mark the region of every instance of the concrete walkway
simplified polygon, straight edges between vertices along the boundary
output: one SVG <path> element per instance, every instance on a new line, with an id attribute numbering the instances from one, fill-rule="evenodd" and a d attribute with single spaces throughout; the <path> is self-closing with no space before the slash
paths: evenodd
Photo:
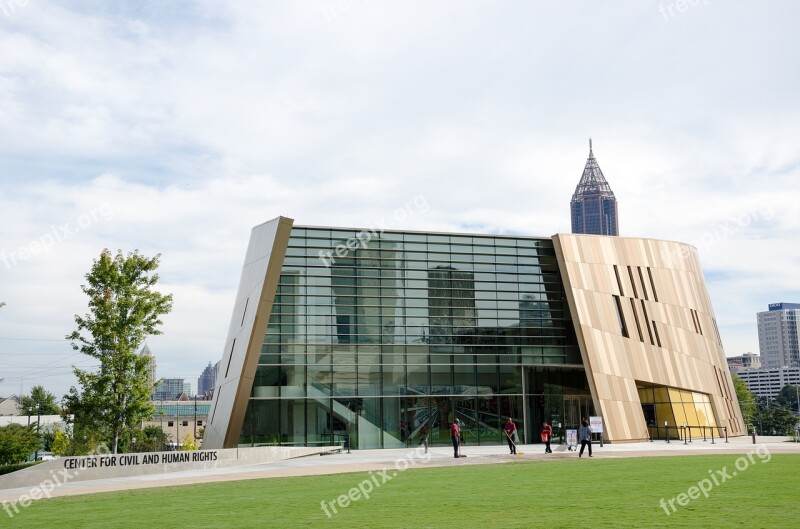
<path id="1" fill-rule="evenodd" d="M 552 444 L 553 454 L 543 454 L 543 444 L 518 446 L 519 455 L 510 455 L 506 446 L 463 446 L 462 453 L 468 457 L 455 459 L 451 447 L 432 447 L 426 455 L 421 447 L 402 449 L 362 450 L 326 456 L 312 456 L 273 463 L 222 469 L 211 469 L 69 483 L 57 486 L 48 495 L 54 497 L 191 484 L 282 477 L 320 475 L 352 472 L 387 471 L 392 476 L 407 468 L 506 463 L 571 459 L 578 459 L 577 451 L 568 451 L 564 445 Z M 730 438 L 728 443 L 697 440 L 687 444 L 677 440 L 619 444 L 606 444 L 601 448 L 597 442 L 593 444 L 594 459 L 665 456 L 729 454 L 747 454 L 758 449 L 762 452 L 800 454 L 800 443 L 788 442 L 791 438 L 783 437 L 761 437 L 757 439 L 757 445 L 753 445 L 751 437 Z M 11 502 L 31 493 L 33 488 L 18 489 L 0 489 L 0 502 Z M 589 460 L 585 452 L 583 458 Z"/>

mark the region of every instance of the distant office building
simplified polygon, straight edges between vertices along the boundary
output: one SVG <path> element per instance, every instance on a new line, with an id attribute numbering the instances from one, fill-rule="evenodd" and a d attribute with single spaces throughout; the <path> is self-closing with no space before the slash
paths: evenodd
<path id="1" fill-rule="evenodd" d="M 773 398 L 777 396 L 782 388 L 787 385 L 800 385 L 800 368 L 794 367 L 784 367 L 782 368 L 765 368 L 749 370 L 742 370 L 736 373 L 745 383 L 750 391 L 756 396 Z"/>
<path id="2" fill-rule="evenodd" d="M 158 383 L 154 396 L 154 401 L 169 400 L 178 400 L 182 394 L 188 397 L 191 395 L 191 386 L 189 382 L 179 378 L 164 378 Z"/>
<path id="3" fill-rule="evenodd" d="M 202 439 L 202 435 L 207 422 L 210 405 L 209 401 L 199 401 L 188 400 L 184 401 L 153 401 L 155 411 L 151 420 L 143 422 L 142 427 L 153 426 L 159 427 L 166 433 L 170 444 L 165 449 L 175 448 L 179 441 L 182 445 L 188 434 L 197 439 Z"/>
<path id="4" fill-rule="evenodd" d="M 146 343 L 138 354 L 142 357 L 146 357 L 148 364 L 147 370 L 148 376 L 148 386 L 151 390 L 151 398 L 154 399 L 155 397 L 156 384 L 158 379 L 156 374 L 157 364 L 156 359 Z"/>
<path id="5" fill-rule="evenodd" d="M 201 397 L 205 396 L 208 392 L 212 391 L 214 387 L 216 378 L 216 370 L 210 361 L 198 379 L 198 395 Z"/>
<path id="6" fill-rule="evenodd" d="M 733 372 L 738 372 L 745 369 L 759 369 L 761 366 L 761 359 L 759 355 L 754 353 L 746 353 L 740 356 L 728 357 L 727 361 L 729 369 Z"/>
<path id="7" fill-rule="evenodd" d="M 798 344 L 798 321 L 800 321 L 800 304 L 792 303 L 775 303 L 769 305 L 769 310 L 757 314 L 759 342 L 762 364 L 764 368 L 800 367 L 800 348 Z"/>
<path id="8" fill-rule="evenodd" d="M 571 199 L 571 217 L 572 233 L 579 234 L 609 235 L 614 236 L 618 235 L 617 203 L 614 194 L 604 176 L 594 156 L 590 139 L 590 152 L 581 178 Z"/>

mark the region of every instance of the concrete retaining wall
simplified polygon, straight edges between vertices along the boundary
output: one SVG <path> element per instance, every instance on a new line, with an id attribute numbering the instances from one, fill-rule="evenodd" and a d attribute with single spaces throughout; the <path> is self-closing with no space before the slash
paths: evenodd
<path id="1" fill-rule="evenodd" d="M 265 447 L 210 450 L 117 454 L 101 454 L 89 456 L 57 458 L 23 470 L 0 476 L 0 489 L 7 489 L 39 486 L 46 482 L 58 485 L 70 482 L 115 478 L 195 470 L 220 468 L 269 463 L 289 459 L 337 451 L 341 448 L 337 446 L 319 447 L 284 447 L 273 446 Z"/>

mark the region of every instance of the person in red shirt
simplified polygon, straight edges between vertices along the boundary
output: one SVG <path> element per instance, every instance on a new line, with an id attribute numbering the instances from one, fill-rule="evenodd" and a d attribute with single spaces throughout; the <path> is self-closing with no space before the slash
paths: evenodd
<path id="1" fill-rule="evenodd" d="M 459 457 L 459 452 L 460 436 L 461 432 L 457 421 L 455 419 L 450 427 L 451 433 L 451 437 L 453 445 L 454 451 L 454 457 L 457 458 Z"/>
<path id="2" fill-rule="evenodd" d="M 509 416 L 503 428 L 506 435 L 509 448 L 511 454 L 516 454 L 515 436 L 517 431 L 515 424 Z"/>
<path id="3" fill-rule="evenodd" d="M 552 426 L 545 421 L 543 425 L 541 434 L 542 440 L 546 445 L 545 453 L 552 453 L 550 445 L 550 441 L 552 434 Z"/>

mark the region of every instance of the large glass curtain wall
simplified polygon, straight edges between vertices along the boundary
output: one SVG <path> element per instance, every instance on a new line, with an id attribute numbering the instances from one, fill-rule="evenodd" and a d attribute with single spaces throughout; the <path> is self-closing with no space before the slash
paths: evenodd
<path id="1" fill-rule="evenodd" d="M 265 338 L 240 441 L 244 445 L 270 444 L 305 445 L 337 443 L 348 439 L 352 448 L 387 448 L 413 445 L 426 435 L 431 443 L 449 444 L 448 425 L 456 418 L 462 423 L 466 443 L 501 443 L 504 417 L 512 416 L 523 432 L 524 410 L 521 365 L 560 365 L 581 363 L 551 241 L 546 239 L 390 232 L 384 234 L 303 227 L 293 229 Z"/>

